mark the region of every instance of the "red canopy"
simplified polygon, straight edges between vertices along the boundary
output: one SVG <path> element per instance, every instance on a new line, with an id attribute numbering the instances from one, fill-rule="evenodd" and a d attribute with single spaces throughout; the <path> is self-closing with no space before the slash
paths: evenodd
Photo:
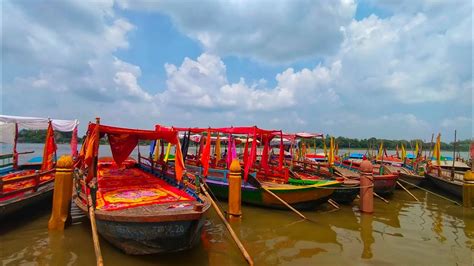
<path id="1" fill-rule="evenodd" d="M 119 165 L 130 155 L 133 150 L 137 145 L 139 140 L 151 140 L 162 139 L 175 145 L 178 141 L 178 132 L 170 130 L 144 130 L 124 128 L 103 125 L 99 125 L 99 133 L 101 137 L 103 134 L 107 134 L 111 149 L 113 157 L 115 162 Z M 89 126 L 89 132 L 94 132 L 94 130 L 97 125 L 92 122 Z"/>

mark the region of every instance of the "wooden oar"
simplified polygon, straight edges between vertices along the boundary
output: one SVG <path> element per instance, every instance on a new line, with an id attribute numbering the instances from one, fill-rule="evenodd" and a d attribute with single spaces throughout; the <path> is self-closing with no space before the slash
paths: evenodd
<path id="1" fill-rule="evenodd" d="M 378 193 L 373 192 L 373 195 L 380 199 L 386 203 L 389 204 L 389 201 L 377 194 Z"/>
<path id="2" fill-rule="evenodd" d="M 404 190 L 418 202 L 420 202 L 417 198 L 416 196 L 415 196 L 405 187 L 398 181 L 396 181 L 397 185 L 398 185 Z"/>
<path id="3" fill-rule="evenodd" d="M 297 214 L 297 215 L 306 220 L 311 220 L 304 215 L 282 199 L 271 191 L 262 185 L 260 181 L 256 178 L 251 175 L 247 176 L 255 181 L 256 181 L 260 188 L 261 188 L 267 192 L 269 194 L 275 198 L 279 201 L 284 205 Z"/>
<path id="4" fill-rule="evenodd" d="M 103 266 L 103 258 L 102 258 L 100 246 L 99 239 L 97 231 L 95 216 L 94 208 L 92 206 L 92 200 L 90 194 L 88 196 L 88 201 L 89 205 L 88 209 L 91 223 L 92 232 L 94 247 L 96 258 L 96 262 L 98 266 Z"/>
<path id="5" fill-rule="evenodd" d="M 227 221 L 224 216 L 215 202 L 211 197 L 203 184 L 201 183 L 200 185 L 201 189 L 209 200 L 211 201 L 211 203 L 218 215 L 221 219 L 225 225 L 230 234 L 242 253 L 249 265 L 254 265 L 254 263 L 252 259 L 239 239 L 228 222 Z"/>
<path id="6" fill-rule="evenodd" d="M 443 196 L 426 189 L 411 183 L 403 180 L 398 180 L 400 181 L 407 184 L 418 188 L 428 193 L 430 193 L 444 199 L 453 203 L 460 206 L 462 205 L 459 202 L 455 201 Z"/>
<path id="7" fill-rule="evenodd" d="M 337 209 L 340 209 L 339 205 L 333 200 L 332 199 L 328 199 L 328 201 L 327 202 L 332 206 Z"/>

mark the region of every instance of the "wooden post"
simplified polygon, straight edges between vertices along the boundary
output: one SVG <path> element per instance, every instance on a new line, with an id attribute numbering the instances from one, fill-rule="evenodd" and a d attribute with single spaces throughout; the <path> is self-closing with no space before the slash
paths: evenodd
<path id="1" fill-rule="evenodd" d="M 241 167 L 238 159 L 233 159 L 230 168 L 230 173 L 228 181 L 229 183 L 229 208 L 228 215 L 235 217 L 241 217 L 242 214 L 241 209 L 241 186 L 242 182 L 241 173 Z"/>
<path id="2" fill-rule="evenodd" d="M 465 174 L 464 176 L 463 191 L 463 206 L 469 208 L 470 208 L 474 207 L 474 175 L 472 171 L 468 170 Z"/>
<path id="3" fill-rule="evenodd" d="M 474 155 L 474 143 L 471 142 L 470 153 L 471 151 L 471 170 L 466 171 L 464 175 L 463 192 L 463 206 L 469 208 L 470 208 L 474 207 L 474 161 L 473 163 Z"/>
<path id="4" fill-rule="evenodd" d="M 53 200 L 52 213 L 48 223 L 48 230 L 64 230 L 64 228 L 66 221 L 70 220 L 70 204 L 72 195 L 73 165 L 73 160 L 71 156 L 61 156 L 57 163 L 56 170 L 55 178 Z"/>
<path id="5" fill-rule="evenodd" d="M 360 165 L 359 169 L 360 171 L 360 211 L 366 213 L 373 213 L 373 198 L 374 194 L 373 189 L 373 166 L 371 162 L 365 159 Z"/>
<path id="6" fill-rule="evenodd" d="M 451 175 L 451 180 L 454 180 L 455 174 L 455 167 L 456 157 L 455 159 L 456 143 L 457 131 L 455 130 L 454 138 L 453 149 L 453 161 Z"/>

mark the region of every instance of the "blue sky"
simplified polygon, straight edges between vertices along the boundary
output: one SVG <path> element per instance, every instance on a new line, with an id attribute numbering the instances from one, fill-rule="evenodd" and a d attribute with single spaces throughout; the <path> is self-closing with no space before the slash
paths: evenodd
<path id="1" fill-rule="evenodd" d="M 158 1 L 21 1 L 2 1 L 2 114 L 42 116 L 81 120 L 84 129 L 88 121 L 99 115 L 104 123 L 122 126 L 152 128 L 155 123 L 191 126 L 255 125 L 292 131 L 315 131 L 351 137 L 414 138 L 428 139 L 433 132 L 442 132 L 443 139 L 451 140 L 455 128 L 461 138 L 473 138 L 472 58 L 472 2 L 462 1 L 445 3 L 436 1 L 355 1 L 351 0 L 331 1 Z"/>

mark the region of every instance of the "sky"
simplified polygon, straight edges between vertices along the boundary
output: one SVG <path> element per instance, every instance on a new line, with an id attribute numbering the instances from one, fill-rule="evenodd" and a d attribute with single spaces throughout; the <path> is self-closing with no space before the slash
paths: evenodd
<path id="1" fill-rule="evenodd" d="M 155 124 L 208 127 L 254 125 L 268 129 L 281 129 L 287 132 L 321 132 L 332 135 L 358 138 L 421 139 L 429 140 L 432 133 L 441 133 L 443 141 L 452 141 L 455 128 L 460 139 L 473 137 L 473 7 L 471 1 L 401 0 L 365 0 L 227 1 L 213 0 L 191 1 L 110 0 L 98 1 L 15 0 L 1 2 L 1 45 L 2 51 L 0 108 L 3 114 L 81 120 L 80 132 L 84 132 L 88 122 L 100 117 L 103 124 L 135 128 L 152 129 Z"/>

